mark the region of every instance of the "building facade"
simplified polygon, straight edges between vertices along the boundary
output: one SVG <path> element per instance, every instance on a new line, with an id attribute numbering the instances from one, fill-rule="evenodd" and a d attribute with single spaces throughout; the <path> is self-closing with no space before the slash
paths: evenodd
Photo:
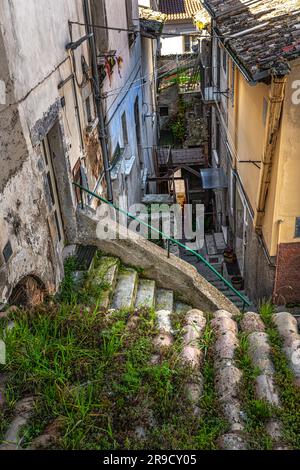
<path id="1" fill-rule="evenodd" d="M 211 16 L 212 52 L 212 61 L 210 89 L 214 89 L 212 112 L 212 164 L 223 169 L 227 177 L 227 190 L 215 194 L 216 213 L 220 214 L 218 223 L 228 234 L 228 244 L 234 249 L 247 290 L 252 299 L 259 301 L 265 298 L 272 298 L 277 304 L 300 303 L 300 238 L 299 225 L 300 203 L 296 186 L 300 176 L 299 154 L 300 146 L 299 134 L 300 122 L 299 102 L 295 97 L 297 92 L 297 78 L 299 74 L 299 35 L 297 26 L 300 16 L 300 9 L 297 2 L 292 1 L 288 4 L 275 0 L 256 2 L 252 5 L 235 0 L 226 3 L 216 0 L 202 2 Z"/>
<path id="2" fill-rule="evenodd" d="M 22 2 L 1 0 L 0 41 L 0 295 L 0 303 L 26 301 L 29 295 L 32 300 L 45 290 L 50 293 L 56 291 L 63 276 L 63 249 L 76 235 L 76 210 L 81 203 L 95 209 L 98 203 L 93 197 L 81 195 L 80 190 L 74 186 L 75 182 L 108 198 L 110 188 L 115 199 L 122 192 L 118 184 L 113 186 L 114 157 L 118 154 L 125 156 L 125 180 L 121 181 L 128 196 L 128 203 L 140 201 L 144 170 L 151 172 L 151 149 L 156 137 L 155 104 L 155 81 L 154 64 L 157 36 L 142 39 L 140 33 L 138 1 L 85 1 L 59 0 L 54 3 L 47 0 Z M 97 48 L 103 39 L 108 40 L 104 49 Z M 117 66 L 107 60 L 109 51 Z M 112 29 L 103 28 L 104 20 L 110 25 Z M 142 42 L 145 42 L 145 56 L 142 50 Z M 143 88 L 145 75 L 149 76 Z M 94 28 L 95 23 L 102 28 Z"/>
<path id="3" fill-rule="evenodd" d="M 147 17 L 147 10 L 151 20 L 151 2 L 148 9 L 143 1 L 140 9 L 137 1 L 127 0 L 123 2 L 116 0 L 102 1 L 92 1 L 92 13 L 94 25 L 104 25 L 108 29 L 100 29 L 94 28 L 96 40 L 97 53 L 101 84 L 101 95 L 103 102 L 104 116 L 111 173 L 113 196 L 115 202 L 128 207 L 141 200 L 145 190 L 147 176 L 153 176 L 154 172 L 152 151 L 157 141 L 156 88 L 156 56 L 158 41 L 158 35 L 162 26 L 160 21 L 158 30 L 152 34 L 147 34 L 143 27 L 143 22 Z"/>
<path id="4" fill-rule="evenodd" d="M 159 8 L 162 13 L 166 15 L 166 19 L 161 40 L 161 55 L 163 56 L 168 55 L 189 53 L 197 51 L 198 46 L 197 33 L 194 19 L 195 15 L 201 8 L 201 4 L 200 0 L 176 0 L 172 1 L 166 0 L 159 0 Z"/>

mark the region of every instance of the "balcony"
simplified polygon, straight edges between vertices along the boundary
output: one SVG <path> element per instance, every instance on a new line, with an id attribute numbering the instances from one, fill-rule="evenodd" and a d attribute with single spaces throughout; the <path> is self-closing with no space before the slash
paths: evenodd
<path id="1" fill-rule="evenodd" d="M 188 148 L 181 148 L 161 147 L 156 148 L 157 159 L 158 167 L 163 167 L 174 168 L 179 167 L 182 165 L 205 165 L 206 161 L 203 148 L 202 147 Z"/>

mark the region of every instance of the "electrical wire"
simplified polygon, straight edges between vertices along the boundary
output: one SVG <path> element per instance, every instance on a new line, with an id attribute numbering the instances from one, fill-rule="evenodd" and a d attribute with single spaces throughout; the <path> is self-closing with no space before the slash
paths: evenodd
<path id="1" fill-rule="evenodd" d="M 161 67 L 160 67 L 154 72 L 150 74 L 146 74 L 146 75 L 130 83 L 132 87 L 132 84 L 140 81 L 145 79 L 146 78 L 151 76 L 154 77 L 158 71 L 166 67 L 169 64 L 165 64 Z M 102 94 L 102 98 L 106 99 L 107 98 L 111 96 L 114 96 L 116 91 L 121 90 L 127 85 L 124 85 L 124 86 L 116 88 L 113 89 L 108 92 Z M 179 64 L 182 65 L 190 61 L 190 59 L 186 59 L 186 60 Z M 174 62 L 172 61 L 168 62 L 170 63 L 170 64 Z M 151 83 L 150 79 L 147 83 Z M 159 78 L 160 78 L 163 76 L 161 75 Z"/>
<path id="2" fill-rule="evenodd" d="M 101 25 L 93 24 L 89 24 L 88 26 L 95 28 L 118 31 L 121 32 L 135 33 L 142 34 L 141 30 L 129 29 L 126 28 Z M 199 36 L 204 39 L 212 39 L 216 37 L 215 35 L 211 35 L 210 33 L 207 33 L 204 37 L 201 32 L 196 30 L 195 32 L 185 34 L 181 32 L 182 33 L 161 33 L 161 36 L 167 36 L 174 37 L 183 36 L 187 35 L 190 36 L 194 35 Z M 231 35 L 227 34 L 222 35 L 218 34 L 217 37 L 220 38 L 230 39 L 231 38 L 235 38 L 235 34 Z M 86 26 L 86 24 L 80 22 L 70 21 L 71 24 L 76 24 L 80 26 Z"/>

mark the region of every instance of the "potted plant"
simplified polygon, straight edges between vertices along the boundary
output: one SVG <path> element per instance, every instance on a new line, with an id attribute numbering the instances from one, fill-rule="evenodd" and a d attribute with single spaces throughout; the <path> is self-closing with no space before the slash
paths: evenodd
<path id="1" fill-rule="evenodd" d="M 244 280 L 242 276 L 234 276 L 231 278 L 231 282 L 233 286 L 236 290 L 243 290 L 244 286 Z"/>
<path id="2" fill-rule="evenodd" d="M 233 263 L 235 260 L 236 258 L 233 249 L 229 248 L 228 248 L 223 251 L 224 260 L 227 263 Z"/>

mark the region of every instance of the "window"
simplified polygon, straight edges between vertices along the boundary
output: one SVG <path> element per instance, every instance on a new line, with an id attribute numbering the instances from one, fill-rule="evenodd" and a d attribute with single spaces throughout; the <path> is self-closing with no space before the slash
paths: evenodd
<path id="1" fill-rule="evenodd" d="M 191 37 L 187 35 L 185 35 L 184 38 L 184 52 L 190 52 L 191 50 Z"/>
<path id="2" fill-rule="evenodd" d="M 221 143 L 221 128 L 219 120 L 217 120 L 216 123 L 216 149 L 218 156 L 220 162 Z"/>
<path id="3" fill-rule="evenodd" d="M 117 144 L 111 159 L 111 164 L 112 168 L 120 159 L 121 155 L 121 148 L 119 143 Z"/>
<path id="4" fill-rule="evenodd" d="M 222 52 L 223 54 L 223 70 L 226 75 L 227 73 L 227 54 L 224 48 Z"/>
<path id="5" fill-rule="evenodd" d="M 139 159 L 141 167 L 143 166 L 142 152 L 141 149 L 141 134 L 140 117 L 139 104 L 139 100 L 138 95 L 135 100 L 134 107 L 135 126 L 136 130 L 136 138 L 137 142 Z"/>
<path id="6" fill-rule="evenodd" d="M 128 145 L 129 141 L 128 140 L 128 131 L 127 126 L 126 113 L 125 111 L 122 115 L 122 124 L 123 140 L 124 146 Z"/>
<path id="7" fill-rule="evenodd" d="M 217 75 L 216 80 L 217 78 L 217 83 L 216 85 L 218 89 L 219 90 L 220 90 L 221 76 L 221 49 L 219 45 L 217 45 L 217 52 L 216 61 L 217 71 Z"/>
<path id="8" fill-rule="evenodd" d="M 300 217 L 296 217 L 295 230 L 295 238 L 300 238 Z"/>
<path id="9" fill-rule="evenodd" d="M 161 107 L 159 108 L 160 116 L 165 117 L 169 116 L 169 108 L 166 106 Z"/>
<path id="10" fill-rule="evenodd" d="M 55 172 L 55 164 L 60 155 L 59 150 L 61 147 L 61 137 L 59 123 L 55 124 L 41 143 L 41 151 L 45 164 L 43 173 L 45 184 L 46 197 L 48 208 L 47 215 L 52 225 L 56 225 L 56 231 L 59 242 L 63 243 L 63 237 L 64 235 L 62 218 L 60 210 L 60 206 L 57 182 Z"/>
<path id="11" fill-rule="evenodd" d="M 229 195 L 230 211 L 233 216 L 234 210 L 234 202 L 235 186 L 235 182 L 233 172 L 234 171 L 230 170 L 230 193 Z"/>
<path id="12" fill-rule="evenodd" d="M 93 120 L 91 107 L 91 103 L 90 96 L 87 97 L 85 101 L 86 111 L 86 116 L 88 124 L 90 124 Z"/>
<path id="13" fill-rule="evenodd" d="M 95 23 L 100 25 L 107 26 L 107 16 L 106 11 L 105 0 L 90 0 L 91 10 L 94 25 Z M 109 51 L 109 45 L 108 30 L 104 28 L 93 28 L 93 31 L 95 39 L 97 51 L 101 53 Z"/>
<path id="14" fill-rule="evenodd" d="M 135 101 L 134 108 L 135 123 L 136 131 L 136 135 L 137 145 L 140 145 L 141 143 L 141 134 L 139 109 L 139 105 L 138 96 Z"/>
<path id="15" fill-rule="evenodd" d="M 132 14 L 132 0 L 125 0 L 126 9 L 127 27 L 129 29 L 134 29 L 134 26 Z M 131 34 L 131 31 L 128 35 L 129 46 L 130 46 L 134 43 L 136 36 L 134 32 L 134 30 Z"/>

